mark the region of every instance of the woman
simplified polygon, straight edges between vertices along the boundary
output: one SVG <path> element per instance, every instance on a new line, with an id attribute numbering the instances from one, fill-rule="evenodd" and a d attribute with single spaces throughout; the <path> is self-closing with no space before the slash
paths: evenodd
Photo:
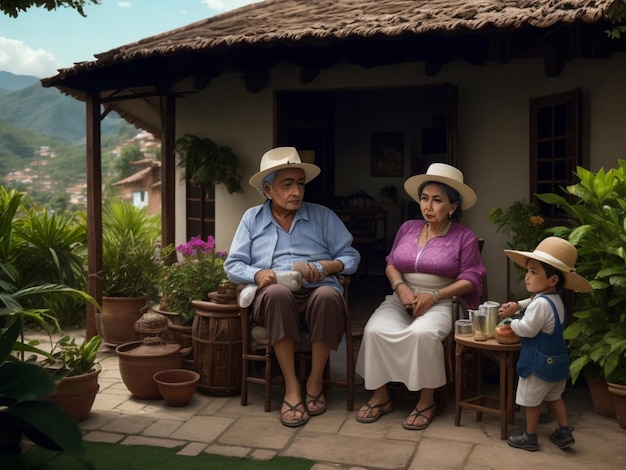
<path id="1" fill-rule="evenodd" d="M 433 420 L 435 413 L 434 390 L 444 385 L 446 381 L 442 341 L 451 331 L 451 299 L 455 296 L 465 297 L 470 308 L 476 308 L 482 291 L 482 277 L 486 272 L 480 256 L 477 239 L 474 233 L 459 222 L 462 211 L 474 206 L 477 194 L 463 182 L 463 173 L 448 164 L 436 163 L 429 166 L 426 174 L 413 176 L 406 181 L 404 186 L 407 193 L 419 203 L 423 220 L 407 220 L 397 232 L 390 254 L 386 257 L 387 265 L 385 272 L 394 293 L 387 296 L 370 318 L 366 325 L 355 371 L 364 378 L 365 388 L 374 392 L 369 401 L 358 411 L 356 421 L 369 424 L 395 409 L 386 388 L 388 382 L 402 382 L 410 391 L 420 390 L 419 399 L 415 408 L 403 423 L 404 428 L 411 430 L 425 429 Z"/>

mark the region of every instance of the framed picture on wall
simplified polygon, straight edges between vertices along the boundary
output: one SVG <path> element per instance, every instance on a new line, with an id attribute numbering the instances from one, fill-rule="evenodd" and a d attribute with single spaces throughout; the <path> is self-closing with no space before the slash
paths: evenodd
<path id="1" fill-rule="evenodd" d="M 372 162 L 372 177 L 398 177 L 403 176 L 403 157 L 404 137 L 402 132 L 387 132 L 385 133 L 372 133 L 372 154 L 371 158 Z"/>

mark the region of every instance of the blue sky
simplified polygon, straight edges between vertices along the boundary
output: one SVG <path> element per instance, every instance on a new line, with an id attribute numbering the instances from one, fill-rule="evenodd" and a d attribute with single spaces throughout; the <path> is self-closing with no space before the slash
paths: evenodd
<path id="1" fill-rule="evenodd" d="M 71 67 L 74 63 L 94 59 L 94 55 L 144 38 L 180 27 L 260 0 L 102 0 L 100 5 L 86 5 L 85 12 L 88 17 L 83 17 L 74 10 L 67 8 L 48 11 L 43 8 L 31 8 L 14 18 L 4 15 L 0 16 L 0 70 L 20 75 L 32 75 L 41 78 L 55 75 L 58 68 Z"/>

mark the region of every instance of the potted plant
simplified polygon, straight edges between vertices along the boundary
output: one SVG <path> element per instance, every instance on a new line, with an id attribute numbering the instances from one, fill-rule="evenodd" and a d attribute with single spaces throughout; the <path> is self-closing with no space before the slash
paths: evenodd
<path id="1" fill-rule="evenodd" d="M 88 418 L 99 388 L 98 377 L 101 371 L 101 365 L 96 362 L 98 350 L 102 342 L 102 337 L 97 335 L 78 344 L 74 338 L 64 334 L 57 342 L 49 355 L 43 361 L 44 367 L 52 376 L 56 383 L 56 388 L 53 394 L 46 399 L 51 402 L 56 403 L 67 411 L 77 421 L 82 421 Z"/>
<path id="2" fill-rule="evenodd" d="M 195 310 L 192 304 L 192 300 L 209 300 L 209 294 L 228 281 L 223 266 L 226 256 L 226 252 L 215 251 L 215 241 L 213 236 L 208 236 L 205 242 L 199 236 L 191 238 L 188 242 L 177 246 L 175 250 L 172 244 L 161 249 L 161 258 L 164 262 L 161 283 L 161 294 L 159 308 L 157 312 L 166 314 L 170 320 L 168 325 L 183 348 L 191 346 L 191 328 L 195 314 Z M 166 263 L 175 253 L 177 261 L 172 264 Z"/>
<path id="3" fill-rule="evenodd" d="M 140 318 L 148 300 L 158 300 L 161 261 L 155 248 L 160 237 L 160 215 L 149 216 L 146 208 L 139 208 L 127 202 L 115 198 L 107 201 L 103 208 L 102 261 L 102 281 L 103 297 L 99 331 L 105 344 L 115 346 L 131 340 L 134 333 L 134 324 Z"/>
<path id="4" fill-rule="evenodd" d="M 185 134 L 175 141 L 175 149 L 180 155 L 179 166 L 186 169 L 186 177 L 192 181 L 204 187 L 212 186 L 221 183 L 225 185 L 229 193 L 244 192 L 241 183 L 242 177 L 239 171 L 239 160 L 230 147 L 219 145 L 210 139 L 201 137 L 191 134 Z"/>
<path id="5" fill-rule="evenodd" d="M 578 182 L 565 188 L 571 199 L 552 193 L 537 196 L 543 201 L 561 207 L 576 223 L 575 227 L 560 226 L 549 229 L 557 236 L 568 238 L 578 249 L 577 272 L 591 281 L 594 291 L 589 295 L 576 295 L 573 316 L 575 320 L 566 328 L 564 335 L 569 345 L 571 363 L 570 367 L 572 382 L 576 381 L 581 373 L 588 379 L 595 377 L 619 384 L 626 385 L 626 281 L 626 234 L 624 230 L 626 222 L 626 160 L 619 159 L 617 168 L 606 171 L 602 169 L 595 173 L 580 167 L 576 171 Z"/>

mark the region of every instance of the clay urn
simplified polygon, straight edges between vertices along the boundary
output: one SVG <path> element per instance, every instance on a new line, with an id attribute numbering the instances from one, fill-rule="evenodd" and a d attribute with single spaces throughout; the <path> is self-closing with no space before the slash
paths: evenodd
<path id="1" fill-rule="evenodd" d="M 115 349 L 119 359 L 119 368 L 123 382 L 134 397 L 140 399 L 150 400 L 162 398 L 157 385 L 153 378 L 154 374 L 160 371 L 170 369 L 180 369 L 182 365 L 182 357 L 179 344 L 165 343 L 161 337 L 148 336 L 141 341 L 134 341 L 120 345 Z"/>

